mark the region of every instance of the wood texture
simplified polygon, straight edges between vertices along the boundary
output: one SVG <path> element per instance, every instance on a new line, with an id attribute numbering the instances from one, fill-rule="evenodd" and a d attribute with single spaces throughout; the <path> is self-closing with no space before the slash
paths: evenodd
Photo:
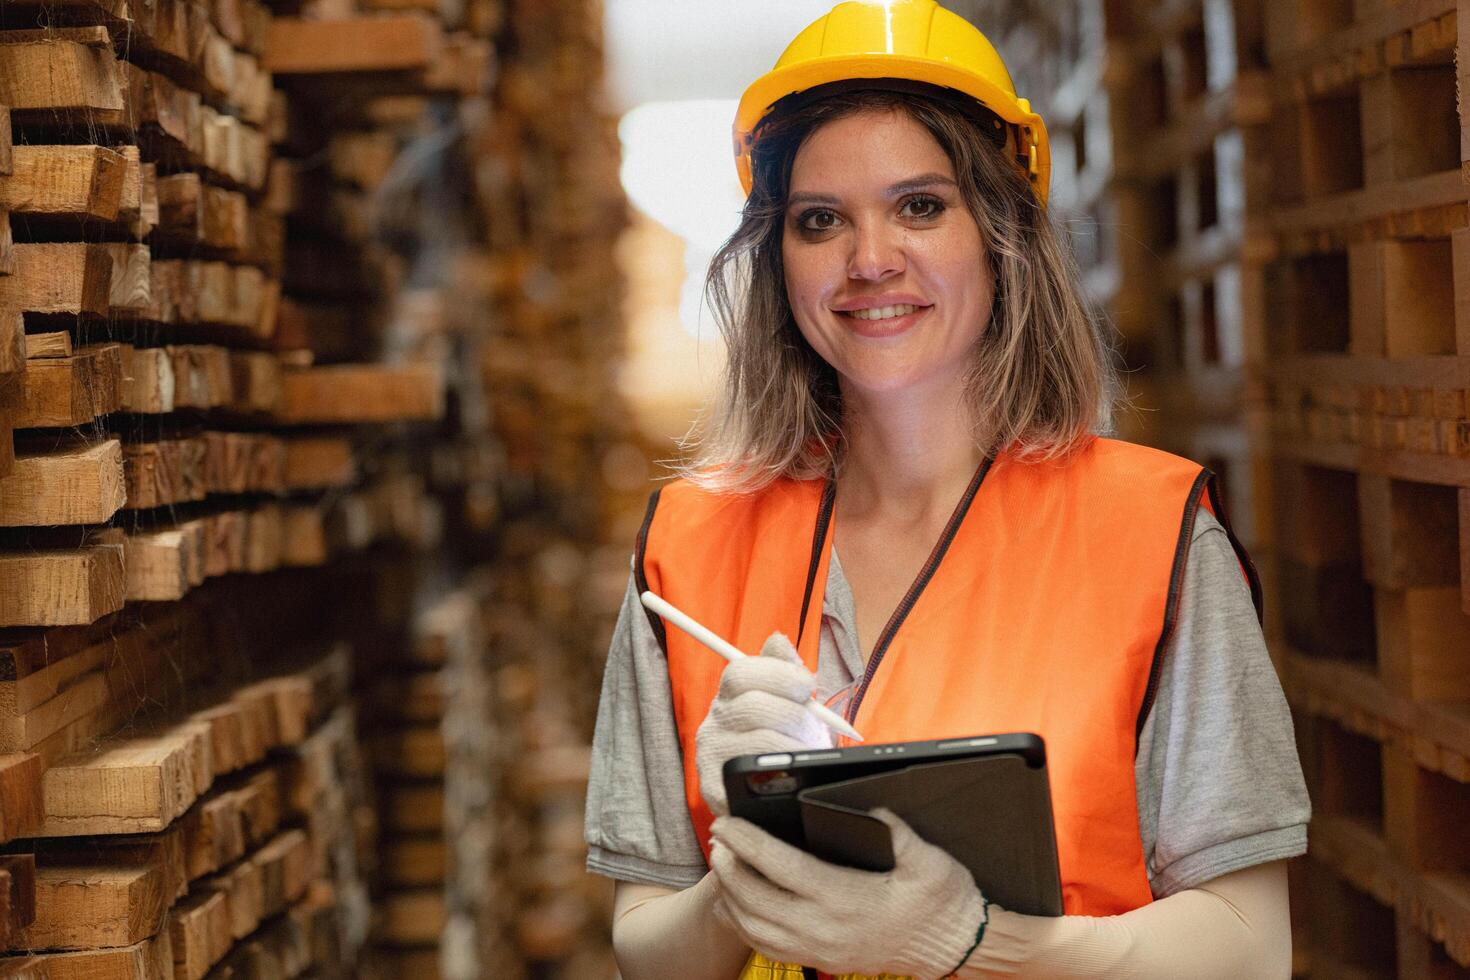
<path id="1" fill-rule="evenodd" d="M 57 837 L 91 834 L 143 833 L 160 831 L 169 826 L 209 786 L 213 776 L 207 729 L 193 723 L 175 727 L 161 734 L 123 739 L 103 744 L 98 750 L 61 760 L 46 770 L 43 779 L 45 806 L 44 835 Z"/>
<path id="2" fill-rule="evenodd" d="M 109 439 L 97 443 L 66 447 L 45 451 L 19 453 L 9 475 L 0 479 L 0 526 L 32 526 L 100 523 L 109 519 L 125 502 L 121 443 Z"/>
<path id="3" fill-rule="evenodd" d="M 88 624 L 122 607 L 125 587 L 121 545 L 97 544 L 70 551 L 46 551 L 0 555 L 0 626 L 48 626 Z"/>
<path id="4" fill-rule="evenodd" d="M 18 243 L 13 246 L 14 270 L 10 276 L 0 277 L 0 308 L 36 313 L 83 314 L 105 315 L 109 311 L 112 263 L 108 249 L 97 244 L 51 243 Z M 0 44 L 0 53 L 6 49 Z"/>
<path id="5" fill-rule="evenodd" d="M 105 124 L 123 124 L 126 119 L 123 82 L 108 30 L 100 27 L 46 31 L 0 31 L 0 103 L 10 106 L 19 116 L 46 119 L 50 113 L 66 118 Z"/>
<path id="6" fill-rule="evenodd" d="M 99 146 L 55 146 L 22 144 L 13 150 L 13 168 L 9 176 L 0 182 L 0 207 L 13 213 L 58 218 L 90 219 L 110 223 L 118 218 L 123 198 L 124 181 L 127 170 L 125 158 L 115 150 Z"/>
<path id="7" fill-rule="evenodd" d="M 37 919 L 15 939 L 15 945 L 40 949 L 85 949 L 128 946 L 147 939 L 162 928 L 170 900 L 163 869 L 156 864 L 142 867 L 74 865 L 51 865 L 37 869 Z"/>
<path id="8" fill-rule="evenodd" d="M 22 403 L 11 421 L 15 428 L 82 426 L 101 416 L 118 410 L 122 405 L 123 368 L 121 350 L 117 344 L 100 344 L 78 348 L 72 357 L 38 359 L 28 362 L 24 377 Z"/>
<path id="9" fill-rule="evenodd" d="M 316 21 L 291 18 L 276 18 L 271 22 L 264 68 L 277 75 L 426 70 L 431 66 L 442 49 L 442 33 L 436 22 L 420 14 Z"/>
<path id="10" fill-rule="evenodd" d="M 286 371 L 283 377 L 282 400 L 276 415 L 285 424 L 318 424 L 380 422 L 404 420 L 431 420 L 440 416 L 444 409 L 443 378 L 437 366 L 424 364 L 398 367 L 371 365 L 344 365 Z"/>

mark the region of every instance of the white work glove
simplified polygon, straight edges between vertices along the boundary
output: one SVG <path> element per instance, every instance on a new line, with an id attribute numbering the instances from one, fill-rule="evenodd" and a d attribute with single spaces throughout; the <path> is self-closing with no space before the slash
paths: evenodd
<path id="1" fill-rule="evenodd" d="M 721 887 L 713 911 L 757 951 L 778 961 L 809 966 L 828 973 L 893 974 L 928 980 L 947 976 L 960 967 L 977 945 L 990 909 L 968 870 L 943 850 L 922 840 L 906 823 L 886 808 L 871 811 L 891 827 L 896 867 L 890 872 L 869 872 L 830 864 L 776 838 L 748 821 L 726 816 L 714 821 L 711 865 Z"/>
<path id="2" fill-rule="evenodd" d="M 707 716 L 696 732 L 696 762 L 702 797 L 716 817 L 729 814 L 723 779 L 723 765 L 728 759 L 747 754 L 786 752 L 832 747 L 832 732 L 803 707 L 817 687 L 814 675 L 806 669 L 788 638 L 781 633 L 772 633 L 757 656 L 729 663 L 724 669 L 716 697 Z"/>

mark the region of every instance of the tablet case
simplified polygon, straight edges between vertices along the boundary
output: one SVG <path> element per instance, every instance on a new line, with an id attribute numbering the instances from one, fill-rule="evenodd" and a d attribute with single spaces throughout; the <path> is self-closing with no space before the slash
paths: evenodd
<path id="1" fill-rule="evenodd" d="M 866 811 L 886 806 L 910 825 L 922 838 L 944 848 L 971 872 L 984 895 L 1003 908 L 1027 914 L 1057 916 L 1063 912 L 1049 791 L 1045 769 L 1033 768 L 1017 755 L 996 756 L 926 763 L 805 789 L 797 794 L 808 851 L 828 861 L 873 871 L 891 870 L 895 861 L 888 826 Z"/>

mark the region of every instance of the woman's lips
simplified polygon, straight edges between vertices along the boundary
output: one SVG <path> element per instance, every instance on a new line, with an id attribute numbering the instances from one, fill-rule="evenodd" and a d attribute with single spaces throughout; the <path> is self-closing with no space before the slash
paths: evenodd
<path id="1" fill-rule="evenodd" d="M 923 306 L 910 313 L 878 320 L 861 319 L 844 312 L 840 312 L 836 314 L 850 332 L 865 338 L 878 339 L 893 337 L 902 334 L 914 326 L 928 313 L 932 310 L 933 306 Z"/>

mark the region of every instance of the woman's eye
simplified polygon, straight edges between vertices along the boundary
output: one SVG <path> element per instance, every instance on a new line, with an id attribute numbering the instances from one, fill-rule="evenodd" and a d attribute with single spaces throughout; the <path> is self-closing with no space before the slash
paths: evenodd
<path id="1" fill-rule="evenodd" d="M 904 202 L 901 208 L 901 213 L 906 217 L 923 219 L 937 217 L 945 208 L 944 203 L 936 197 L 922 195 L 911 198 Z"/>
<path id="2" fill-rule="evenodd" d="M 824 209 L 812 209 L 802 214 L 798 219 L 798 225 L 803 231 L 812 232 L 820 232 L 830 230 L 836 226 L 838 218 L 832 211 Z"/>

